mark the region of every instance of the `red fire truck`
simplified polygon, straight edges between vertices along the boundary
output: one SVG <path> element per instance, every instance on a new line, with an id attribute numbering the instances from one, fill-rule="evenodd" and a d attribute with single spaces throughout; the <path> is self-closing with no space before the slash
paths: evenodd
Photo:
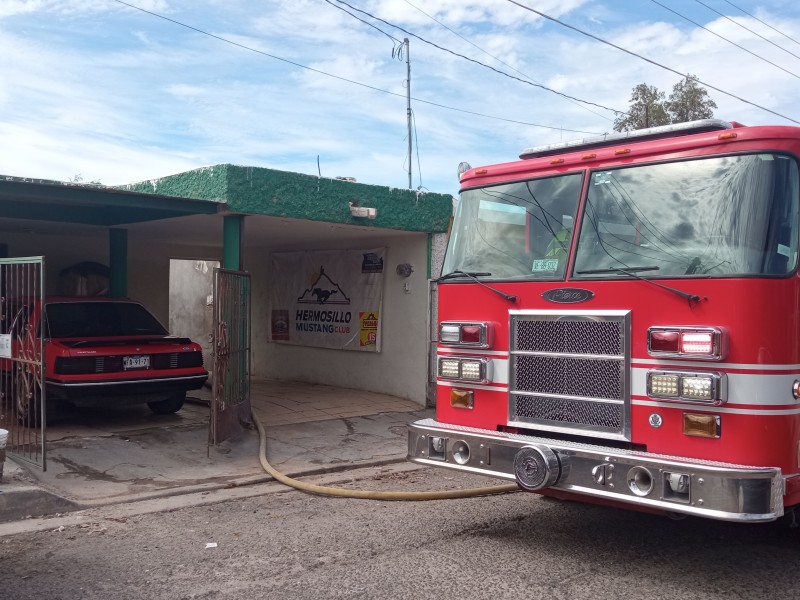
<path id="1" fill-rule="evenodd" d="M 748 522 L 775 520 L 800 501 L 800 278 L 798 271 L 800 192 L 800 128 L 781 126 L 747 127 L 717 120 L 703 120 L 524 150 L 519 161 L 467 170 L 461 174 L 461 191 L 438 289 L 438 324 L 436 417 L 409 425 L 408 454 L 411 461 L 515 481 L 525 490 L 566 499 L 591 501 L 644 510 Z"/>

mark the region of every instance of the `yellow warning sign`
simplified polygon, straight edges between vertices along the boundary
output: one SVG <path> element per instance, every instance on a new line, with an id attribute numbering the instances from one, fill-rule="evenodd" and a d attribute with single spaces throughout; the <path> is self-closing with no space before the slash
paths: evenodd
<path id="1" fill-rule="evenodd" d="M 377 345 L 379 312 L 359 312 L 360 332 L 360 346 L 374 346 Z"/>

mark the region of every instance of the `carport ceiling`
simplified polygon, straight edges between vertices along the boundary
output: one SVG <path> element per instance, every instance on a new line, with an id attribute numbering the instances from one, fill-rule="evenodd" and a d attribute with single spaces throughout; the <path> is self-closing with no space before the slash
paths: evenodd
<path id="1" fill-rule="evenodd" d="M 7 177 L 0 177 L 0 218 L 96 225 L 111 227 L 133 223 L 192 215 L 217 213 L 218 204 L 212 201 L 187 199 L 125 191 L 105 187 Z"/>
<path id="2" fill-rule="evenodd" d="M 316 247 L 345 239 L 368 243 L 376 243 L 389 238 L 410 235 L 404 231 L 345 225 L 294 219 L 259 216 L 246 216 L 244 230 L 244 241 L 246 248 L 289 249 Z M 212 215 L 194 215 L 132 224 L 121 228 L 128 230 L 130 240 L 162 242 L 166 241 L 178 246 L 221 249 L 223 244 L 222 218 Z M 67 225 L 55 221 L 0 218 L 0 234 L 7 233 L 35 236 L 61 236 L 83 239 L 94 238 L 107 241 L 108 227 L 74 223 Z"/>

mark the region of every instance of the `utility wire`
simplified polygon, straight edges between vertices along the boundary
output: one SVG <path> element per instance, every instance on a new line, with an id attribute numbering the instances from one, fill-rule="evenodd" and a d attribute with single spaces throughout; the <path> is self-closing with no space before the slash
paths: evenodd
<path id="1" fill-rule="evenodd" d="M 535 13 L 542 17 L 595 40 L 668 71 L 678 75 L 686 78 L 685 74 L 634 52 L 612 43 L 604 39 L 587 32 L 525 5 L 515 0 L 506 0 L 509 2 L 525 10 Z M 765 111 L 779 117 L 800 125 L 800 122 L 787 116 L 750 101 L 700 80 L 694 79 L 700 84 L 737 100 Z"/>
<path id="2" fill-rule="evenodd" d="M 657 0 L 650 0 L 655 4 L 698 27 L 711 34 L 761 60 L 800 80 L 800 76 L 759 55 L 723 36 L 713 31 L 670 8 Z"/>
<path id="3" fill-rule="evenodd" d="M 746 11 L 728 0 L 724 0 L 728 4 L 759 22 L 781 35 L 785 37 L 796 44 L 800 45 L 800 42 L 765 22 L 754 15 Z"/>
<path id="4" fill-rule="evenodd" d="M 718 15 L 742 28 L 770 44 L 796 58 L 800 59 L 800 55 L 798 55 L 777 44 L 771 40 L 763 36 L 732 18 L 717 10 L 700 0 L 694 0 L 699 4 L 700 4 Z"/>
<path id="5" fill-rule="evenodd" d="M 500 58 L 487 51 L 470 40 L 431 15 L 427 13 L 412 3 L 408 0 L 403 0 L 409 5 L 453 34 L 474 47 L 486 55 L 490 57 L 517 73 L 525 77 L 536 84 L 543 85 L 535 79 L 526 74 L 507 63 Z M 612 121 L 609 117 L 593 110 L 581 102 L 567 98 L 568 101 L 593 114 L 607 120 Z"/>
<path id="6" fill-rule="evenodd" d="M 337 3 L 343 4 L 356 11 L 401 31 L 408 35 L 417 39 L 438 49 L 478 65 L 489 69 L 507 77 L 534 87 L 540 88 L 561 96 L 581 103 L 590 105 L 613 112 L 617 115 L 623 115 L 628 113 L 593 102 L 581 99 L 555 90 L 540 84 L 535 83 L 527 79 L 523 79 L 510 74 L 491 66 L 441 46 L 407 30 L 399 26 L 349 4 L 343 0 L 336 0 Z"/>
<path id="7" fill-rule="evenodd" d="M 332 6 L 344 12 L 353 18 L 375 29 L 395 42 L 402 45 L 403 42 L 387 33 L 382 30 L 375 25 L 363 19 L 339 6 L 335 4 L 330 0 L 323 0 Z"/>
<path id="8" fill-rule="evenodd" d="M 161 19 L 217 40 L 291 65 L 309 71 L 374 91 L 406 99 L 406 95 L 380 88 L 333 74 L 298 63 L 254 48 L 231 40 L 142 8 L 121 0 L 113 0 L 118 3 L 133 9 Z M 516 124 L 553 130 L 592 135 L 601 135 L 597 132 L 569 129 L 494 116 L 458 108 L 418 98 L 411 97 L 414 101 L 444 109 L 480 117 Z"/>

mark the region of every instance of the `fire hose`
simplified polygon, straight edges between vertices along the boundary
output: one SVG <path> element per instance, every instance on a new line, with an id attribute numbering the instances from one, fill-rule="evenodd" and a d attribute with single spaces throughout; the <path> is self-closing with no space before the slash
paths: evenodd
<path id="1" fill-rule="evenodd" d="M 517 484 L 507 484 L 476 488 L 439 491 L 415 491 L 409 492 L 356 490 L 316 485 L 300 481 L 281 473 L 270 464 L 267 459 L 267 438 L 265 429 L 255 412 L 251 411 L 253 420 L 258 430 L 260 440 L 259 457 L 262 468 L 277 481 L 298 490 L 319 495 L 361 499 L 389 501 L 420 501 L 454 499 L 509 493 L 520 490 Z"/>

